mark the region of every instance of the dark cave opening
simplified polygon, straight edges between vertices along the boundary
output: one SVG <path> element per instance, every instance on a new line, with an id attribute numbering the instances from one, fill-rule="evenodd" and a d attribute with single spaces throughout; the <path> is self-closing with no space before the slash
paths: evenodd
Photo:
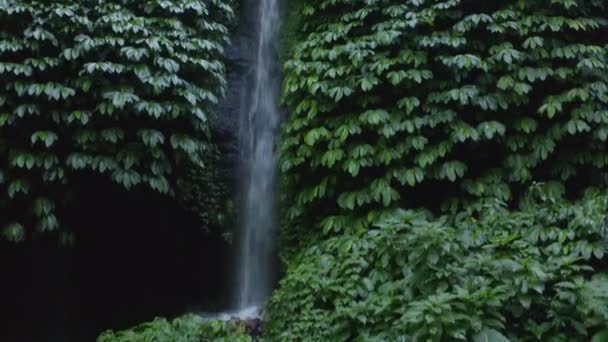
<path id="1" fill-rule="evenodd" d="M 62 341 L 93 341 L 98 334 L 107 329 L 122 329 L 150 320 L 157 316 L 170 317 L 188 312 L 213 311 L 226 307 L 229 299 L 233 256 L 232 247 L 220 236 L 211 234 L 200 227 L 197 217 L 180 206 L 175 199 L 163 196 L 150 190 L 138 189 L 129 192 L 110 182 L 96 177 L 82 177 L 73 187 L 80 192 L 70 209 L 69 225 L 75 232 L 76 241 L 72 247 L 61 247 L 55 238 L 44 237 L 17 245 L 0 240 L 0 266 L 3 273 L 2 282 L 3 296 L 0 307 L 0 340 L 9 342 Z"/>

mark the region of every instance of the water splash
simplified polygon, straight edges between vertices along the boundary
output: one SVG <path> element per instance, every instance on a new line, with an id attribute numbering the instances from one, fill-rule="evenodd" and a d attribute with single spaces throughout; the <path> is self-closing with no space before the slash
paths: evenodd
<path id="1" fill-rule="evenodd" d="M 233 320 L 251 320 L 255 319 L 260 318 L 262 314 L 260 306 L 252 306 L 241 309 L 237 311 L 232 311 L 216 313 L 201 313 L 200 315 L 203 319 L 208 320 L 235 321 Z"/>
<path id="2" fill-rule="evenodd" d="M 255 44 L 252 68 L 246 82 L 245 99 L 241 106 L 241 123 L 239 135 L 244 176 L 243 188 L 244 200 L 241 233 L 238 284 L 238 301 L 237 308 L 241 310 L 260 306 L 270 295 L 274 280 L 273 270 L 274 240 L 274 217 L 276 178 L 276 162 L 275 147 L 280 114 L 278 106 L 280 87 L 277 47 L 280 20 L 279 15 L 278 0 L 254 0 L 257 7 L 254 38 Z"/>

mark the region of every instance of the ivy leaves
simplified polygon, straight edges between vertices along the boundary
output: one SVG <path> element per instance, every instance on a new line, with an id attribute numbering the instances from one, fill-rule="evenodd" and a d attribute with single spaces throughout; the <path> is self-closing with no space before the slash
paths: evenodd
<path id="1" fill-rule="evenodd" d="M 555 170 L 551 177 L 566 182 L 577 180 L 576 168 L 594 175 L 581 182 L 592 185 L 599 179 L 606 149 L 600 142 L 608 136 L 603 114 L 608 104 L 605 67 L 607 51 L 603 40 L 608 28 L 604 7 L 598 3 L 572 4 L 557 1 L 549 9 L 539 4 L 506 2 L 478 10 L 464 6 L 460 1 L 438 2 L 380 3 L 373 1 L 360 4 L 339 0 L 316 3 L 301 2 L 292 32 L 293 43 L 285 58 L 284 102 L 292 112 L 284 126 L 281 154 L 284 176 L 286 227 L 301 236 L 314 227 L 328 231 L 321 224 L 328 217 L 343 216 L 354 226 L 368 215 L 389 206 L 419 206 L 424 192 L 437 190 L 432 206 L 446 208 L 457 202 L 462 205 L 473 198 L 498 195 L 507 201 L 518 201 L 513 195 L 549 170 Z M 329 177 L 337 179 L 324 192 L 306 201 L 296 200 Z M 400 196 L 374 196 L 372 188 L 362 189 L 367 185 L 380 182 L 393 189 Z M 357 152 L 363 146 L 368 146 L 371 153 L 364 155 Z"/>
<path id="2" fill-rule="evenodd" d="M 282 175 L 282 248 L 287 265 L 287 275 L 269 304 L 269 340 L 344 340 L 379 341 L 456 339 L 479 341 L 540 340 L 598 340 L 605 335 L 606 310 L 593 303 L 606 305 L 604 269 L 592 269 L 605 259 L 605 198 L 591 196 L 579 203 L 567 203 L 559 197 L 565 193 L 575 196 L 589 186 L 605 187 L 608 95 L 606 74 L 608 22 L 604 3 L 563 0 L 547 2 L 506 1 L 486 4 L 458 1 L 394 1 L 302 0 L 293 9 L 289 51 L 285 52 L 283 100 L 291 112 L 284 125 L 280 151 Z M 541 180 L 548 182 L 534 191 L 533 198 L 522 196 L 532 183 Z M 394 208 L 420 208 L 400 216 Z M 446 214 L 431 220 L 428 212 Z M 521 210 L 510 212 L 505 208 L 519 206 Z"/>
<path id="3" fill-rule="evenodd" d="M 172 172 L 182 164 L 192 162 L 193 167 L 198 167 L 201 156 L 211 149 L 208 137 L 208 113 L 224 92 L 225 82 L 221 48 L 227 40 L 227 26 L 235 16 L 229 1 L 184 1 L 113 2 L 103 1 L 92 4 L 77 1 L 69 5 L 36 1 L 24 3 L 9 1 L 0 2 L 0 17 L 12 30 L 4 30 L 0 38 L 0 134 L 0 170 L 6 187 L 0 195 L 0 226 L 7 225 L 12 240 L 18 240 L 27 235 L 60 229 L 59 220 L 55 213 L 64 203 L 71 179 L 77 172 L 90 171 L 106 175 L 128 190 L 142 184 L 164 194 L 173 194 Z M 34 202 L 38 195 L 53 205 L 40 212 Z M 23 227 L 18 235 L 15 227 Z"/>

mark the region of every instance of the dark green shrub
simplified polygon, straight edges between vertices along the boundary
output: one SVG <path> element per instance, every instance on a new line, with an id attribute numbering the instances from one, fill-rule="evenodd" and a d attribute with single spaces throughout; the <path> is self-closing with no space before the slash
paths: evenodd
<path id="1" fill-rule="evenodd" d="M 238 328 L 229 323 L 221 321 L 207 321 L 196 315 L 189 315 L 175 319 L 171 323 L 164 319 L 157 319 L 151 322 L 146 323 L 129 330 L 118 332 L 106 332 L 98 338 L 97 342 L 252 342 L 251 337 Z"/>
<path id="2" fill-rule="evenodd" d="M 105 176 L 128 189 L 144 185 L 164 194 L 173 194 L 176 182 L 175 171 L 186 166 L 198 167 L 211 147 L 208 122 L 210 109 L 222 94 L 225 85 L 222 46 L 227 40 L 227 25 L 232 19 L 231 1 L 209 0 L 168 1 L 152 0 L 146 1 L 126 0 L 31 1 L 1 0 L 0 5 L 0 226 L 7 238 L 21 241 L 26 235 L 59 230 L 61 216 L 69 209 L 70 181 L 78 172 L 90 172 Z"/>
<path id="3" fill-rule="evenodd" d="M 510 211 L 498 200 L 483 201 L 456 215 L 432 219 L 428 213 L 417 211 L 397 211 L 388 219 L 366 232 L 331 238 L 302 252 L 292 261 L 280 288 L 271 300 L 267 314 L 269 319 L 267 337 L 269 341 L 587 341 L 606 341 L 608 334 L 608 196 L 591 191 L 580 202 L 572 203 L 546 195 L 539 186 L 525 202 L 520 210 Z"/>

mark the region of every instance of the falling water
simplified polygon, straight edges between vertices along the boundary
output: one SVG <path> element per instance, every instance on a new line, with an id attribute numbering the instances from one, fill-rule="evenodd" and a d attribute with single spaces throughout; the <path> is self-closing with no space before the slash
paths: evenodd
<path id="1" fill-rule="evenodd" d="M 240 248 L 240 258 L 238 280 L 238 309 L 243 310 L 254 307 L 259 307 L 269 296 L 273 285 L 274 209 L 276 165 L 275 146 L 280 115 L 278 105 L 280 86 L 278 66 L 277 47 L 279 24 L 279 15 L 278 0 L 250 0 L 256 10 L 254 46 L 251 50 L 253 63 L 246 84 L 245 99 L 241 106 L 241 126 L 239 135 L 244 176 L 243 186 L 244 202 Z"/>

